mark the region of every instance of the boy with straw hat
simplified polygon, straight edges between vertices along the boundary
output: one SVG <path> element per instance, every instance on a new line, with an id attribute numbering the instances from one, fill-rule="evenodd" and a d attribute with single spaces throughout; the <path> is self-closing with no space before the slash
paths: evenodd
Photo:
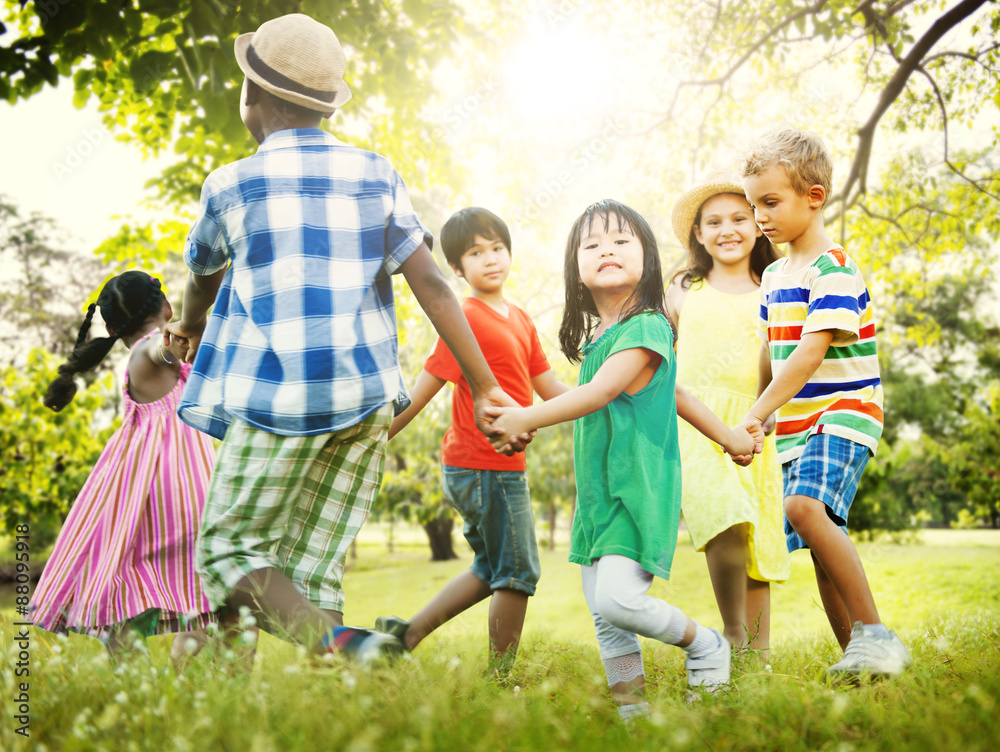
<path id="1" fill-rule="evenodd" d="M 183 421 L 223 440 L 208 495 L 196 561 L 211 603 L 228 619 L 247 607 L 264 629 L 318 653 L 342 651 L 363 661 L 403 648 L 396 637 L 343 625 L 342 563 L 380 487 L 389 422 L 410 401 L 399 370 L 391 274 L 402 273 L 428 317 L 457 359 L 474 395 L 477 425 L 486 430 L 485 406 L 514 404 L 493 379 L 457 301 L 430 254 L 431 236 L 414 213 L 401 178 L 386 158 L 349 146 L 318 127 L 350 98 L 343 51 L 333 30 L 303 14 L 279 16 L 235 41 L 236 58 L 245 76 L 241 96 L 241 118 L 260 146 L 255 155 L 213 171 L 204 183 L 199 217 L 191 230 L 183 253 L 190 271 L 180 319 L 167 332 L 188 341 L 186 359 L 195 363 L 179 409 Z"/>

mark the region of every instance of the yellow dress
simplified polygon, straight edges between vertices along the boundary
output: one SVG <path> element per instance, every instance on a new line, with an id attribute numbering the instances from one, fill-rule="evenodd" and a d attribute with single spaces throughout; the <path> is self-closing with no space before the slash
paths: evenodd
<path id="1" fill-rule="evenodd" d="M 709 541 L 735 524 L 750 523 L 748 574 L 754 580 L 784 582 L 790 574 L 790 561 L 785 539 L 782 504 L 782 481 L 773 436 L 768 436 L 762 453 L 746 468 L 737 465 L 714 443 L 683 420 L 678 422 L 682 467 L 682 513 L 694 546 L 702 552 Z M 741 421 L 755 401 L 760 343 L 756 330 L 759 313 L 759 294 L 755 292 L 739 295 L 724 294 L 703 281 L 694 283 L 688 291 L 678 317 L 677 382 L 696 396 L 729 426 Z"/>

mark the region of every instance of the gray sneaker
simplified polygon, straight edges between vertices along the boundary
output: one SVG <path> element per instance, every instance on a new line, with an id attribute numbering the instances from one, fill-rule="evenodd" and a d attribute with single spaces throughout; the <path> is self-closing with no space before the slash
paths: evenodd
<path id="1" fill-rule="evenodd" d="M 907 649 L 894 631 L 888 631 L 886 636 L 868 633 L 860 621 L 856 621 L 853 625 L 850 640 L 842 658 L 836 663 L 825 670 L 825 676 L 833 679 L 842 678 L 856 678 L 866 674 L 875 677 L 889 676 L 894 677 L 899 676 L 911 662 Z"/>
<path id="2" fill-rule="evenodd" d="M 730 679 L 731 647 L 729 641 L 716 630 L 712 629 L 717 639 L 717 645 L 709 651 L 695 655 L 688 655 L 686 659 L 687 681 L 689 688 L 713 693 L 729 684 Z"/>

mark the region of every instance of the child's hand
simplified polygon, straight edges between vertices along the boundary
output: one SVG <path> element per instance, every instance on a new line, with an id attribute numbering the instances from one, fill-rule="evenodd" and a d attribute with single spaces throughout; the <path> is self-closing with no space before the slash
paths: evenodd
<path id="1" fill-rule="evenodd" d="M 173 355 L 177 359 L 184 360 L 189 347 L 189 341 L 185 338 L 173 335 L 169 331 L 164 333 L 164 343 L 165 349 Z"/>
<path id="2" fill-rule="evenodd" d="M 477 427 L 485 435 L 497 451 L 509 456 L 516 452 L 524 451 L 525 446 L 534 438 L 534 431 L 528 432 L 514 437 L 505 437 L 501 443 L 497 444 L 497 439 L 502 432 L 494 425 L 496 416 L 506 409 L 520 408 L 519 404 L 503 391 L 498 385 L 479 396 L 474 398 L 474 414 Z"/>
<path id="3" fill-rule="evenodd" d="M 197 330 L 186 328 L 179 321 L 167 324 L 163 333 L 163 345 L 167 347 L 185 362 L 192 362 L 196 353 L 203 331 L 203 327 Z M 175 349 L 171 344 L 174 339 L 178 344 Z"/>
<path id="4" fill-rule="evenodd" d="M 776 427 L 776 413 L 771 413 L 765 420 L 762 425 L 765 437 L 771 435 L 774 431 Z"/>
<path id="5" fill-rule="evenodd" d="M 729 446 L 725 447 L 725 451 L 730 455 L 734 462 L 742 466 L 747 466 L 751 464 L 754 454 L 762 451 L 764 436 L 759 420 L 755 425 L 749 425 L 745 421 L 731 429 L 733 437 Z"/>
<path id="6" fill-rule="evenodd" d="M 510 455 L 512 451 L 521 451 L 525 445 L 537 434 L 524 418 L 525 408 L 517 407 L 493 407 L 487 408 L 487 413 L 492 420 L 490 441 L 496 451 Z M 520 445 L 522 449 L 516 449 Z"/>

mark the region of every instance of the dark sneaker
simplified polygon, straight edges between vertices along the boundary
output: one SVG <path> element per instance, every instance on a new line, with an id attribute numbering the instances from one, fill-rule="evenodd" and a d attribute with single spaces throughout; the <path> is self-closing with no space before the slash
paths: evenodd
<path id="1" fill-rule="evenodd" d="M 381 632 L 392 635 L 401 640 L 403 640 L 409 627 L 409 622 L 395 616 L 378 617 L 375 622 L 375 629 Z"/>
<path id="2" fill-rule="evenodd" d="M 332 640 L 327 639 L 323 640 L 329 651 L 342 654 L 360 665 L 367 666 L 381 659 L 399 655 L 405 652 L 405 647 L 400 639 L 392 635 L 378 631 L 354 627 L 334 627 Z"/>

